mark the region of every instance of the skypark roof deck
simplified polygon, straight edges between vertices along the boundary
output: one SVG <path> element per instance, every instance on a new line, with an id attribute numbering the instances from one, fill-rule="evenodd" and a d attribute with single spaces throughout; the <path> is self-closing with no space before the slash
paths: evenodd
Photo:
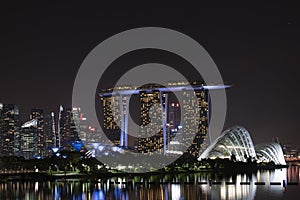
<path id="1" fill-rule="evenodd" d="M 231 87 L 230 85 L 188 85 L 172 86 L 165 87 L 142 88 L 130 89 L 128 89 L 130 87 L 125 87 L 126 89 L 120 89 L 120 87 L 116 87 L 115 89 L 112 89 L 100 92 L 99 95 L 100 97 L 119 96 L 117 95 L 126 96 L 138 94 L 141 92 L 150 92 L 154 91 L 169 92 L 176 92 L 184 90 L 190 90 L 188 91 L 195 90 L 200 90 L 204 89 L 205 90 L 214 90 L 225 89 Z"/>

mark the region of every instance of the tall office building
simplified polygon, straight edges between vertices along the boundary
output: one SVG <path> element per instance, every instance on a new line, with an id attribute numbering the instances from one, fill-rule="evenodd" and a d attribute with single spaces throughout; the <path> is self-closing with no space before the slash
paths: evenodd
<path id="1" fill-rule="evenodd" d="M 76 138 L 86 142 L 97 142 L 99 139 L 99 134 L 97 134 L 97 132 L 96 128 L 95 128 L 89 124 L 86 118 L 79 107 L 75 107 L 73 108 L 72 109 L 72 117 L 75 127 L 78 137 Z"/>
<path id="2" fill-rule="evenodd" d="M 39 131 L 40 131 L 38 128 L 38 119 L 32 119 L 29 121 L 24 123 L 21 127 L 20 146 L 21 156 L 23 156 L 26 160 L 36 158 L 42 155 L 40 153 L 39 150 L 40 150 L 38 146 L 39 142 L 38 143 Z"/>
<path id="3" fill-rule="evenodd" d="M 31 112 L 30 116 L 30 120 L 31 120 L 35 119 L 37 124 L 36 126 L 37 142 L 37 155 L 43 157 L 45 157 L 45 151 L 44 147 L 45 147 L 44 141 L 45 143 L 44 126 L 44 121 L 43 110 L 41 109 L 32 109 Z"/>
<path id="4" fill-rule="evenodd" d="M 180 117 L 181 119 L 180 105 L 178 101 L 173 101 L 168 104 L 168 124 L 169 124 L 171 128 L 175 128 L 179 126 L 180 126 Z"/>
<path id="5" fill-rule="evenodd" d="M 80 138 L 86 138 L 86 134 L 85 129 L 86 131 L 87 127 L 84 122 L 86 122 L 86 120 L 83 116 L 83 113 L 82 113 L 80 108 L 79 107 L 75 107 L 73 108 L 72 109 L 72 118 L 75 128 L 76 131 L 78 136 L 78 140 Z"/>
<path id="6" fill-rule="evenodd" d="M 1 104 L 0 109 L 1 114 L 0 121 L 0 156 L 20 156 L 20 130 L 19 113 L 19 109 L 17 105 L 11 104 Z"/>
<path id="7" fill-rule="evenodd" d="M 53 141 L 54 135 L 56 136 L 55 126 L 53 127 L 52 112 L 51 114 L 45 115 L 44 118 L 44 124 L 43 128 L 44 136 L 44 157 L 48 157 L 52 155 L 50 148 L 54 146 L 54 139 Z"/>
<path id="8" fill-rule="evenodd" d="M 62 109 L 61 115 L 59 121 L 59 128 L 61 144 L 64 149 L 71 150 L 72 148 L 72 143 L 78 140 L 78 133 L 76 127 L 75 120 L 74 122 L 73 116 L 72 109 L 68 108 L 63 110 Z"/>

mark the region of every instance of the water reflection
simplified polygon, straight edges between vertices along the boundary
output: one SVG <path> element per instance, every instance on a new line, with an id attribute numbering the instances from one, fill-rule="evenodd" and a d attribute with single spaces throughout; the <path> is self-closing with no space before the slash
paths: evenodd
<path id="1" fill-rule="evenodd" d="M 151 199 L 155 200 L 162 199 L 172 199 L 176 200 L 181 199 L 247 199 L 251 200 L 256 199 L 270 198 L 274 199 L 287 198 L 291 198 L 297 195 L 300 191 L 300 185 L 286 185 L 286 188 L 283 187 L 283 181 L 287 182 L 299 182 L 299 166 L 294 166 L 286 169 L 271 171 L 260 171 L 254 174 L 240 174 L 233 176 L 224 176 L 216 174 L 186 174 L 144 177 L 135 177 L 129 180 L 126 178 L 114 178 L 107 180 L 102 180 L 90 182 L 83 182 L 72 180 L 65 182 L 59 181 L 53 182 L 47 181 L 43 182 L 25 181 L 14 181 L 0 182 L 0 199 L 56 199 L 54 200 L 63 199 L 86 200 L 94 199 L 96 200 L 113 199 L 117 200 L 140 199 Z M 254 182 L 265 182 L 265 185 L 255 185 Z M 241 183 L 251 183 L 248 185 L 241 185 Z M 269 184 L 276 181 L 277 185 Z"/>

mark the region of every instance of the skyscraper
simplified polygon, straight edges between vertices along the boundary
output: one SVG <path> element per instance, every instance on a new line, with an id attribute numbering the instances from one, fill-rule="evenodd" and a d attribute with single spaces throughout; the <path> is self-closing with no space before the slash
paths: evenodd
<path id="1" fill-rule="evenodd" d="M 198 156 L 202 145 L 205 145 L 204 142 L 208 132 L 209 118 L 209 97 L 208 90 L 202 89 L 194 90 L 194 94 L 188 91 L 183 91 L 183 108 L 185 111 L 183 117 L 182 115 L 183 120 L 182 125 L 184 133 L 188 133 L 191 135 L 186 134 L 186 138 L 192 139 L 192 144 L 186 144 L 188 148 L 186 152 L 194 156 Z M 200 116 L 199 121 L 195 121 L 195 117 L 199 112 Z M 193 99 L 190 98 L 190 95 L 193 95 L 196 94 L 197 100 Z M 194 125 L 198 125 L 195 133 L 194 130 Z"/>
<path id="2" fill-rule="evenodd" d="M 20 156 L 20 130 L 19 113 L 19 109 L 17 105 L 11 104 L 1 104 L 0 109 L 1 114 L 0 115 L 0 156 Z"/>
<path id="3" fill-rule="evenodd" d="M 43 129 L 44 127 L 44 156 L 47 157 L 52 155 L 50 148 L 51 147 L 53 147 L 55 145 L 54 138 L 56 138 L 56 134 L 57 134 L 55 130 L 55 124 L 53 128 L 53 124 L 52 115 L 53 114 L 53 118 L 54 117 L 54 113 L 52 113 L 51 114 L 45 115 L 44 118 L 44 124 Z"/>
<path id="4" fill-rule="evenodd" d="M 38 129 L 38 120 L 36 119 L 32 119 L 29 121 L 24 123 L 21 127 L 20 146 L 21 156 L 28 160 L 28 159 L 32 159 L 36 157 L 40 156 L 39 151 L 38 144 L 38 140 L 39 134 L 37 133 L 41 130 Z"/>
<path id="5" fill-rule="evenodd" d="M 168 109 L 168 122 L 171 127 L 171 128 L 175 128 L 180 125 L 180 116 L 181 118 L 180 111 L 180 106 L 179 102 L 175 101 L 171 102 L 170 102 L 168 106 L 169 106 Z"/>
<path id="6" fill-rule="evenodd" d="M 45 157 L 45 151 L 44 146 L 45 148 L 44 141 L 45 143 L 44 126 L 44 121 L 43 110 L 41 109 L 32 109 L 31 112 L 30 116 L 30 120 L 31 120 L 35 119 L 37 124 L 36 126 L 37 142 L 37 152 L 38 156 Z"/>
<path id="7" fill-rule="evenodd" d="M 144 153 L 150 154 L 156 151 L 162 151 L 164 143 L 163 142 L 163 133 L 162 118 L 163 116 L 161 107 L 161 103 L 163 103 L 163 97 L 167 94 L 160 95 L 160 91 L 154 91 L 149 92 L 143 91 L 140 92 L 140 99 L 141 119 L 140 136 L 138 140 L 138 151 Z"/>
<path id="8" fill-rule="evenodd" d="M 72 109 L 68 108 L 63 110 L 62 110 L 59 122 L 59 128 L 61 140 L 61 145 L 62 145 L 64 149 L 70 150 L 72 149 L 72 145 L 70 145 L 78 139 L 78 134 L 75 122 L 73 118 L 73 116 Z"/>
<path id="9" fill-rule="evenodd" d="M 149 84 L 140 88 L 134 87 L 118 87 L 113 89 L 109 89 L 100 93 L 103 111 L 103 121 L 104 129 L 118 131 L 118 136 L 109 138 L 117 145 L 123 146 L 122 139 L 122 131 L 128 130 L 128 123 L 127 119 L 129 114 L 128 109 L 129 104 L 125 101 L 130 95 L 139 97 L 139 101 L 132 104 L 138 106 L 140 110 L 139 116 L 134 116 L 134 118 L 140 118 L 140 127 L 139 134 L 134 134 L 140 136 L 131 138 L 133 140 L 137 140 L 137 151 L 144 153 L 151 154 L 154 152 L 163 153 L 187 153 L 196 156 L 198 156 L 202 147 L 206 145 L 207 137 L 209 130 L 209 95 L 208 88 L 216 89 L 221 88 L 226 88 L 226 86 L 211 87 L 205 85 L 201 82 L 197 81 L 190 83 L 181 81 L 179 82 L 173 82 L 168 84 L 168 88 L 155 84 Z M 178 149 L 178 152 L 167 150 L 172 142 L 172 149 Z M 180 104 L 177 98 L 181 99 Z"/>
<path id="10" fill-rule="evenodd" d="M 90 131 L 95 132 L 95 128 L 94 128 L 90 125 L 88 125 L 87 120 L 79 107 L 76 107 L 72 108 L 72 119 L 75 127 L 76 135 L 77 133 L 76 139 L 78 139 L 82 140 L 86 142 L 91 142 L 96 138 L 92 138 L 97 135 L 95 134 L 90 134 Z"/>
<path id="11" fill-rule="evenodd" d="M 103 129 L 107 136 L 116 146 L 120 146 L 120 136 L 121 126 L 120 128 L 117 122 L 121 122 L 121 117 L 120 102 L 119 100 L 120 96 L 108 96 L 106 97 L 102 97 L 101 99 L 102 103 L 103 117 Z"/>

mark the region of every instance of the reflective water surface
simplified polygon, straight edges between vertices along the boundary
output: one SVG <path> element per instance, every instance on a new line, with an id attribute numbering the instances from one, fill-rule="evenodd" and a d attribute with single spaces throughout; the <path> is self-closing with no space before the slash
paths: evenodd
<path id="1" fill-rule="evenodd" d="M 106 199 L 126 200 L 129 199 L 151 199 L 155 200 L 164 199 L 193 199 L 265 199 L 299 199 L 300 193 L 299 177 L 300 179 L 299 166 L 292 166 L 287 169 L 268 171 L 260 171 L 254 174 L 240 174 L 233 176 L 225 176 L 206 173 L 173 175 L 126 178 L 113 178 L 106 180 L 83 181 L 75 180 L 62 181 L 58 180 L 53 182 L 47 181 L 40 182 L 30 181 L 14 181 L 0 182 L 0 199 L 26 199 L 30 200 L 39 199 L 56 199 L 72 199 L 76 200 L 93 199 L 97 200 Z"/>

